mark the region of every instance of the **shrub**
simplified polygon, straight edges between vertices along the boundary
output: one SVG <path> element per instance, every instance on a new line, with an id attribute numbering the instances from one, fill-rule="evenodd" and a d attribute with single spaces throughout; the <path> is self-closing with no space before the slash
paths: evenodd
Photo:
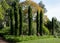
<path id="1" fill-rule="evenodd" d="M 24 35 L 28 35 L 28 24 L 27 23 L 23 23 L 23 33 Z M 32 24 L 31 32 L 32 30 L 31 35 L 35 35 L 36 33 L 36 23 L 34 21 Z"/>
<path id="2" fill-rule="evenodd" d="M 43 39 L 50 38 L 54 38 L 54 36 L 45 35 L 43 36 L 38 36 L 32 35 L 34 36 L 30 35 L 32 36 L 23 36 L 25 35 L 21 36 L 17 36 L 7 35 L 6 34 L 5 39 L 12 42 L 14 41 L 15 42 L 19 42 L 31 40 Z"/>
<path id="3" fill-rule="evenodd" d="M 22 30 L 24 35 L 28 35 L 28 24 L 27 23 L 23 23 L 23 28 L 22 26 L 23 29 Z"/>
<path id="4" fill-rule="evenodd" d="M 25 41 L 38 39 L 38 37 L 36 36 L 18 36 L 6 35 L 5 38 L 7 40 L 13 42 L 13 41 L 18 42 Z"/>
<path id="5" fill-rule="evenodd" d="M 44 25 L 43 28 L 44 29 L 42 29 L 45 34 L 49 34 L 49 32 L 48 27 L 47 29 Z"/>
<path id="6" fill-rule="evenodd" d="M 0 33 L 4 35 L 9 34 L 10 34 L 10 27 L 7 27 L 3 28 L 1 31 L 0 29 Z"/>

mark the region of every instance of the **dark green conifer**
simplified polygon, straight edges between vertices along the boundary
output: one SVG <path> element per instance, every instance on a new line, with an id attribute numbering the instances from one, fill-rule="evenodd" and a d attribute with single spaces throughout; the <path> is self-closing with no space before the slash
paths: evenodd
<path id="1" fill-rule="evenodd" d="M 40 11 L 40 34 L 42 37 L 42 33 L 43 25 L 43 13 L 44 12 Z"/>
<path id="2" fill-rule="evenodd" d="M 36 20 L 36 24 L 37 36 L 39 32 L 38 29 L 39 31 L 39 18 L 38 20 L 39 16 L 38 18 L 39 12 L 37 10 Z"/>
<path id="3" fill-rule="evenodd" d="M 56 18 L 53 17 L 52 20 L 52 35 L 54 35 L 54 33 L 56 22 Z"/>
<path id="4" fill-rule="evenodd" d="M 22 35 L 22 7 L 20 5 L 19 10 L 19 35 Z"/>
<path id="5" fill-rule="evenodd" d="M 14 14 L 15 26 L 15 35 L 17 35 L 18 25 L 18 19 L 17 8 L 17 2 L 14 2 Z"/>
<path id="6" fill-rule="evenodd" d="M 29 30 L 28 35 L 31 35 L 32 23 L 32 9 L 30 5 L 28 8 L 28 16 L 29 26 Z"/>
<path id="7" fill-rule="evenodd" d="M 12 9 L 9 9 L 9 13 L 8 13 L 10 17 L 10 34 L 13 35 L 14 33 L 13 29 L 14 31 L 13 22 L 13 16 Z"/>

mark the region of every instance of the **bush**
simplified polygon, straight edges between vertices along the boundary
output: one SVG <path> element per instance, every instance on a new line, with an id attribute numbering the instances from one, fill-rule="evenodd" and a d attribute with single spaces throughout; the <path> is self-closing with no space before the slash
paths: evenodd
<path id="1" fill-rule="evenodd" d="M 24 35 L 28 35 L 28 24 L 27 23 L 23 23 L 23 33 Z M 32 30 L 31 28 L 32 33 L 31 31 L 32 35 L 34 35 L 36 34 L 36 23 L 34 21 L 32 24 Z"/>
<path id="2" fill-rule="evenodd" d="M 28 35 L 28 24 L 27 23 L 23 23 L 23 30 L 22 30 L 24 35 Z"/>
<path id="3" fill-rule="evenodd" d="M 18 36 L 6 35 L 5 38 L 6 40 L 10 41 L 14 42 L 12 41 L 18 42 L 31 40 L 38 39 L 38 37 L 36 36 Z"/>
<path id="4" fill-rule="evenodd" d="M 21 36 L 15 36 L 9 35 L 5 35 L 5 39 L 12 42 L 14 41 L 15 42 L 19 42 L 31 40 L 43 39 L 46 38 L 44 39 L 49 38 L 54 38 L 54 36 L 45 35 L 43 36 L 35 36 L 37 35 L 29 36 L 23 36 L 25 35 Z"/>
<path id="5" fill-rule="evenodd" d="M 36 29 L 36 23 L 34 21 L 32 24 L 32 33 L 31 31 L 32 35 L 36 35 L 37 30 Z"/>
<path id="6" fill-rule="evenodd" d="M 10 34 L 10 27 L 6 27 L 0 30 L 0 34 L 7 35 L 5 34 Z"/>
<path id="7" fill-rule="evenodd" d="M 43 31 L 45 34 L 49 34 L 49 32 L 48 27 L 47 29 L 44 25 L 43 27 Z"/>

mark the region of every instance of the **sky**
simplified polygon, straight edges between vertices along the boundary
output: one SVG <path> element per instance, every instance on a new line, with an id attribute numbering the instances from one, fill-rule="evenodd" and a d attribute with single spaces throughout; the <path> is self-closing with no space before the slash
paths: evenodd
<path id="1" fill-rule="evenodd" d="M 51 21 L 52 17 L 56 17 L 58 21 L 59 20 L 60 22 L 60 0 L 43 0 L 42 1 L 45 5 L 46 10 L 47 8 L 47 13 L 45 13 L 45 16 L 46 14 Z M 31 0 L 37 3 L 39 3 L 41 0 Z M 20 1 L 24 1 L 26 0 L 22 0 Z"/>

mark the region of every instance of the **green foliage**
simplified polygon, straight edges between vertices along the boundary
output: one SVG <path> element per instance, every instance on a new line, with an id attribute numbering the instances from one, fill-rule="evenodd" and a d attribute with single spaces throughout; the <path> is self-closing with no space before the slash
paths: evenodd
<path id="1" fill-rule="evenodd" d="M 6 38 L 5 39 L 9 40 L 10 41 L 20 42 L 23 41 L 34 40 L 39 38 L 36 36 L 16 36 L 18 37 L 14 36 L 8 35 L 4 37 Z"/>
<path id="2" fill-rule="evenodd" d="M 36 24 L 37 35 L 38 35 L 39 30 L 38 32 L 39 28 L 39 12 L 37 10 L 36 22 L 37 26 Z"/>
<path id="3" fill-rule="evenodd" d="M 3 20 L 4 18 L 4 14 L 3 16 L 4 12 L 4 8 L 3 10 L 2 5 L 0 5 L 0 20 Z"/>
<path id="4" fill-rule="evenodd" d="M 5 11 L 9 8 L 10 8 L 6 1 L 7 0 L 3 0 L 1 3 L 2 7 Z"/>
<path id="5" fill-rule="evenodd" d="M 10 27 L 6 27 L 0 30 L 0 32 L 1 34 L 6 35 L 10 34 Z"/>
<path id="6" fill-rule="evenodd" d="M 45 34 L 48 35 L 49 33 L 49 31 L 47 27 L 43 26 L 43 29 L 42 29 Z"/>
<path id="7" fill-rule="evenodd" d="M 45 39 L 41 39 L 33 40 L 28 41 L 18 42 L 16 43 L 59 43 L 60 41 L 60 39 L 58 38 L 49 38 Z"/>
<path id="8" fill-rule="evenodd" d="M 56 20 L 53 16 L 52 21 L 52 35 L 54 35 L 55 26 L 56 22 Z"/>
<path id="9" fill-rule="evenodd" d="M 28 35 L 28 24 L 27 23 L 23 23 L 23 28 L 22 26 L 23 29 L 22 30 L 24 35 Z"/>
<path id="10" fill-rule="evenodd" d="M 29 23 L 28 21 L 29 25 L 29 31 L 28 35 L 31 35 L 32 30 L 31 32 L 32 26 L 32 9 L 30 5 L 28 8 L 28 17 Z"/>
<path id="11" fill-rule="evenodd" d="M 0 20 L 4 20 L 4 16 L 0 11 Z"/>
<path id="12" fill-rule="evenodd" d="M 10 27 L 11 35 L 15 34 L 14 33 L 13 21 L 13 16 L 12 9 L 10 9 L 8 14 L 10 15 Z"/>
<path id="13" fill-rule="evenodd" d="M 14 14 L 15 26 L 15 35 L 17 35 L 18 23 L 18 18 L 17 9 L 18 7 L 16 2 L 14 2 L 14 7 L 13 5 L 14 9 Z"/>
<path id="14" fill-rule="evenodd" d="M 31 31 L 32 35 L 36 35 L 36 31 L 37 33 L 36 28 L 36 23 L 34 22 L 32 22 L 32 33 Z"/>
<path id="15" fill-rule="evenodd" d="M 6 35 L 5 38 L 7 40 L 13 42 L 11 41 L 18 42 L 27 41 L 32 40 L 43 39 L 54 38 L 53 36 L 47 36 L 49 35 L 41 36 L 34 36 L 36 35 L 32 36 L 23 36 L 25 35 L 20 36 L 16 36 Z"/>
<path id="16" fill-rule="evenodd" d="M 9 5 L 5 2 L 7 1 L 3 0 L 0 2 L 0 21 L 1 21 L 3 22 L 0 22 L 1 24 L 5 21 L 6 23 L 6 20 L 9 20 L 5 18 L 7 18 L 6 15 L 7 15 L 6 11 L 9 7 Z"/>
<path id="17" fill-rule="evenodd" d="M 40 34 L 42 37 L 42 33 L 43 25 L 43 13 L 44 12 L 40 11 Z"/>
<path id="18" fill-rule="evenodd" d="M 52 23 L 49 19 L 46 25 L 45 23 L 45 25 L 48 29 L 51 33 L 52 26 Z"/>
<path id="19" fill-rule="evenodd" d="M 10 15 L 10 18 L 9 21 L 10 21 L 10 26 L 12 26 L 10 27 L 11 30 L 10 31 L 11 31 L 11 34 L 13 34 L 14 33 L 16 36 L 17 34 L 21 35 L 22 33 L 23 35 L 27 35 L 28 34 L 28 35 L 35 35 L 37 31 L 37 33 L 40 33 L 40 35 L 42 36 L 42 34 L 49 34 L 49 31 L 52 29 L 52 32 L 53 32 L 53 30 L 52 27 L 50 27 L 52 25 L 54 28 L 57 28 L 57 25 L 55 25 L 55 23 L 54 23 L 55 20 L 53 19 L 52 22 L 50 21 L 47 23 L 47 26 L 45 27 L 43 22 L 43 11 L 41 11 L 39 12 L 37 11 L 37 16 L 36 16 L 36 19 L 37 21 L 35 21 L 33 22 L 33 20 L 32 20 L 33 17 L 32 17 L 32 12 L 33 10 L 32 10 L 32 7 L 29 5 L 29 7 L 28 7 L 28 15 L 27 14 L 28 18 L 25 16 L 25 18 L 24 18 L 23 13 L 24 13 L 23 10 L 21 6 L 18 8 L 19 3 L 18 2 L 17 0 L 13 0 L 13 1 L 11 0 L 12 1 L 12 3 L 8 3 L 11 4 L 11 7 L 9 7 L 9 5 L 7 4 L 7 0 L 4 0 L 0 3 L 0 20 L 5 20 L 4 17 L 7 17 L 5 16 L 7 13 L 10 13 L 8 15 Z M 10 12 L 8 11 L 8 12 L 6 12 L 6 11 L 8 8 L 12 8 L 10 9 Z M 27 18 L 28 19 L 28 22 L 27 21 L 23 21 L 23 19 L 27 20 L 25 18 Z M 18 29 L 18 27 L 20 28 Z M 48 30 L 49 28 L 50 30 Z M 14 10 L 12 11 L 12 10 Z M 18 22 L 20 22 L 18 23 Z M 36 26 L 38 26 L 36 27 Z M 13 28 L 15 28 L 13 29 Z M 16 2 L 17 1 L 17 2 Z M 23 16 L 23 17 L 22 16 Z M 18 18 L 19 17 L 19 18 Z M 6 21 L 5 22 L 6 22 Z M 13 22 L 14 22 L 14 23 Z M 53 25 L 52 24 L 53 24 Z M 54 25 L 55 25 L 55 26 Z M 56 27 L 55 26 L 56 26 Z M 48 28 L 47 27 L 48 27 Z M 51 29 L 50 29 L 51 28 Z M 19 33 L 18 33 L 19 32 Z"/>
<path id="20" fill-rule="evenodd" d="M 28 24 L 27 23 L 23 23 L 23 33 L 24 35 L 28 35 Z M 32 30 L 31 35 L 35 35 L 36 33 L 36 23 L 34 21 L 32 24 L 31 32 Z"/>
<path id="21" fill-rule="evenodd" d="M 19 10 L 19 35 L 22 35 L 22 24 L 23 20 L 21 19 L 23 18 L 22 14 L 23 16 L 22 11 L 22 7 L 20 5 Z"/>

